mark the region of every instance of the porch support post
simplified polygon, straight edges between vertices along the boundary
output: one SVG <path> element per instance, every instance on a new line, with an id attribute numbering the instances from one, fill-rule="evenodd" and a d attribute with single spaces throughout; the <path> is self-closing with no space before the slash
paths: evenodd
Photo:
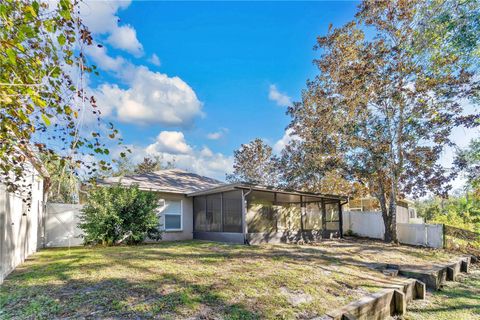
<path id="1" fill-rule="evenodd" d="M 322 237 L 325 237 L 326 235 L 326 211 L 325 202 L 323 198 L 321 200 L 322 219 Z"/>
<path id="2" fill-rule="evenodd" d="M 303 241 L 304 239 L 304 221 L 303 221 L 305 210 L 305 205 L 303 201 L 303 197 L 301 194 L 300 198 L 301 212 L 300 210 L 301 215 L 300 219 L 301 235 Z"/>
<path id="3" fill-rule="evenodd" d="M 220 199 L 221 205 L 220 203 L 221 215 L 221 232 L 224 232 L 224 208 L 223 201 L 224 203 L 223 198 L 223 192 L 221 192 L 220 195 L 221 201 Z"/>
<path id="4" fill-rule="evenodd" d="M 274 204 L 275 208 L 274 212 L 275 214 L 275 228 L 276 228 L 275 230 L 278 234 L 278 228 L 279 212 L 277 206 L 277 194 L 278 193 L 274 192 Z"/>
<path id="5" fill-rule="evenodd" d="M 243 189 L 242 190 L 242 229 L 243 233 L 244 241 L 245 244 L 249 244 L 248 237 L 247 238 L 248 232 L 248 228 L 246 220 L 247 208 L 245 193 Z"/>
<path id="6" fill-rule="evenodd" d="M 339 230 L 340 234 L 339 237 L 342 238 L 343 238 L 343 220 L 342 205 L 340 200 L 338 203 L 339 221 Z"/>

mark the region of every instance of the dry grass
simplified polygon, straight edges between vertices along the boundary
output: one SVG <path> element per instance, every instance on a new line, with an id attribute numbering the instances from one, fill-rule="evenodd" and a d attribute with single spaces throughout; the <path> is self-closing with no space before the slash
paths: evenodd
<path id="1" fill-rule="evenodd" d="M 327 241 L 314 246 L 280 245 L 245 246 L 196 241 L 163 243 L 133 247 L 105 247 L 43 250 L 36 254 L 8 277 L 0 289 L 0 319 L 87 317 L 124 319 L 151 318 L 167 319 L 200 318 L 247 319 L 267 318 L 274 319 L 310 318 L 324 313 L 329 309 L 339 307 L 359 298 L 366 293 L 376 291 L 389 285 L 392 280 L 383 276 L 376 268 L 382 263 L 411 264 L 424 264 L 454 258 L 451 254 L 441 251 L 386 245 L 382 243 L 360 240 L 348 241 Z"/>

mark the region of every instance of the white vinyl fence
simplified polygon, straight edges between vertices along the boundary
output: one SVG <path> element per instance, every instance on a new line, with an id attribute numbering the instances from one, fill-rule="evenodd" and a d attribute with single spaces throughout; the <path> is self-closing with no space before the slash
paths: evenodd
<path id="1" fill-rule="evenodd" d="M 397 223 L 397 235 L 399 243 L 437 248 L 443 248 L 443 225 L 439 224 L 409 223 Z M 377 239 L 384 239 L 384 234 L 385 230 L 382 215 L 380 212 L 366 212 L 348 211 L 343 213 L 343 229 L 344 233 L 350 231 L 359 236 Z"/>
<path id="2" fill-rule="evenodd" d="M 41 178 L 33 174 L 27 179 L 31 179 L 31 197 L 29 206 L 23 201 L 27 198 L 27 194 L 23 194 L 7 192 L 5 185 L 0 184 L 0 284 L 3 282 L 4 278 L 20 264 L 24 262 L 26 258 L 37 250 L 42 245 L 42 224 L 44 211 L 43 208 L 43 182 Z"/>
<path id="3" fill-rule="evenodd" d="M 350 230 L 355 234 L 359 236 L 377 239 L 383 239 L 385 230 L 383 221 L 381 213 L 377 212 L 366 212 L 348 211 L 343 213 L 343 229 L 344 233 Z"/>
<path id="4" fill-rule="evenodd" d="M 398 223 L 397 226 L 397 236 L 400 243 L 408 244 L 413 245 L 424 246 L 434 248 L 443 248 L 443 224 L 414 224 Z"/>
<path id="5" fill-rule="evenodd" d="M 45 247 L 62 247 L 79 246 L 83 244 L 83 239 L 81 238 L 82 230 L 77 227 L 77 226 L 80 221 L 79 216 L 82 205 L 74 204 L 48 203 L 46 207 L 46 213 L 45 234 L 46 238 L 45 243 Z"/>

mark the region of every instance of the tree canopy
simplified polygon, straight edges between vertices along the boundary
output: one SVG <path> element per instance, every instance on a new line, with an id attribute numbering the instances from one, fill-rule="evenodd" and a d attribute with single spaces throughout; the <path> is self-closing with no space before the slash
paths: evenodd
<path id="1" fill-rule="evenodd" d="M 274 186 L 279 185 L 278 158 L 273 153 L 272 148 L 261 139 L 257 138 L 249 143 L 241 145 L 239 149 L 234 151 L 234 170 L 232 174 L 227 175 L 227 180 L 231 182 L 244 182 Z"/>
<path id="2" fill-rule="evenodd" d="M 52 2 L 31 0 L 23 1 L 8 0 L 0 2 L 0 172 L 1 180 L 11 192 L 17 190 L 28 184 L 24 178 L 28 171 L 28 163 L 42 155 L 54 155 L 60 157 L 62 165 L 67 165 L 74 171 L 81 167 L 84 173 L 92 174 L 100 168 L 107 169 L 110 163 L 105 159 L 110 150 L 106 145 L 109 139 L 117 139 L 117 131 L 112 124 L 100 126 L 100 115 L 95 98 L 87 94 L 86 81 L 89 73 L 96 73 L 96 66 L 88 64 L 83 53 L 85 47 L 93 44 L 92 36 L 78 14 L 78 5 L 77 1 L 61 0 L 56 3 Z M 97 161 L 86 161 L 97 156 L 101 159 Z M 88 127 L 89 122 L 94 124 Z M 121 139 L 115 141 L 120 143 Z"/>
<path id="3" fill-rule="evenodd" d="M 478 113 L 467 113 L 461 102 L 469 102 L 474 106 L 479 87 L 479 77 L 462 63 L 455 64 L 455 72 L 449 72 L 452 61 L 447 59 L 429 59 L 431 52 L 414 50 L 418 41 L 418 21 L 423 19 L 418 10 L 420 2 L 399 0 L 379 2 L 363 1 L 354 20 L 339 28 L 331 28 L 327 35 L 318 38 L 317 48 L 321 53 L 320 58 L 314 61 L 320 71 L 313 80 L 307 82 L 307 89 L 302 92 L 302 101 L 293 105 L 288 111 L 292 118 L 290 127 L 298 139 L 285 149 L 293 163 L 290 167 L 299 172 L 307 170 L 320 180 L 333 171 L 349 181 L 361 183 L 379 200 L 385 224 L 387 242 L 396 239 L 396 204 L 398 198 L 406 195 L 423 196 L 429 191 L 444 196 L 450 188 L 448 182 L 456 174 L 439 164 L 439 160 L 445 147 L 456 145 L 449 135 L 457 126 L 471 127 L 478 125 Z"/>

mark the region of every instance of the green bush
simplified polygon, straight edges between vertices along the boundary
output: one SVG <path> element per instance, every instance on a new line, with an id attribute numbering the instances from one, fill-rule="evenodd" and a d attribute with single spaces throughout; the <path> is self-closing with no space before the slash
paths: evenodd
<path id="1" fill-rule="evenodd" d="M 85 232 L 84 237 L 85 244 L 95 244 L 112 245 L 124 242 L 128 244 L 137 244 L 143 241 L 147 237 L 153 240 L 157 240 L 161 239 L 161 234 L 159 221 L 156 210 L 158 206 L 158 196 L 154 193 L 139 190 L 137 186 L 125 187 L 118 185 L 104 187 L 95 187 L 90 190 L 88 194 L 87 201 L 82 210 L 79 227 Z"/>

